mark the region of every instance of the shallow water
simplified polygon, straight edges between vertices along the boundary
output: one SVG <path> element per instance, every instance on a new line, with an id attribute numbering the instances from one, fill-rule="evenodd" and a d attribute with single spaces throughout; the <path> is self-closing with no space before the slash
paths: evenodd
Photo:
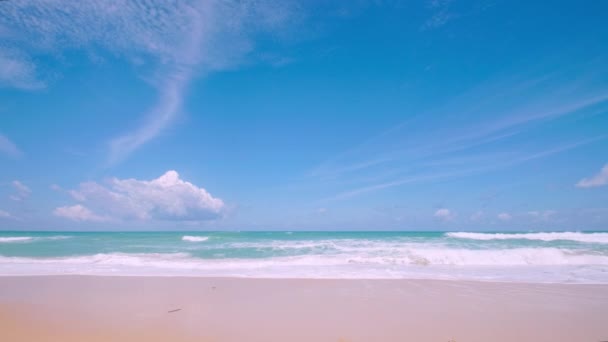
<path id="1" fill-rule="evenodd" d="M 451 279 L 497 281 L 576 283 L 608 283 L 608 232 L 480 233 L 458 232 L 85 232 L 0 232 L 0 275 L 85 274 L 98 275 L 223 276 L 285 278 L 360 278 Z"/>

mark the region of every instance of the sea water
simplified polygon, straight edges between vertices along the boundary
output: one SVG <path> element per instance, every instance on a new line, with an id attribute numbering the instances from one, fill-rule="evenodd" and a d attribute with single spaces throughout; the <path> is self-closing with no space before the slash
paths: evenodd
<path id="1" fill-rule="evenodd" d="M 0 232 L 0 275 L 61 275 L 65 274 L 133 276 L 212 276 L 278 278 L 412 279 L 440 279 L 554 283 L 608 283 L 608 232 L 481 233 L 477 232 Z"/>

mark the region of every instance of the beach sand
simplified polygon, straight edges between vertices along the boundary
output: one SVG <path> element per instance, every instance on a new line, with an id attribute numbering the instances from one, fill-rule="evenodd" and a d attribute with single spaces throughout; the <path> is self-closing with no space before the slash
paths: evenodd
<path id="1" fill-rule="evenodd" d="M 419 280 L 344 280 L 151 277 L 38 276 L 34 277 L 0 277 L 0 341 L 302 341 L 454 341 L 458 342 L 493 341 L 549 341 L 588 342 L 608 341 L 608 285 L 531 284 Z"/>

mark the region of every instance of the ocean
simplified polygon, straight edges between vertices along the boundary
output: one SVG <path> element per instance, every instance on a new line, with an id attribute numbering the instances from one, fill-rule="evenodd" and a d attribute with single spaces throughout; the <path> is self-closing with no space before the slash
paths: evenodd
<path id="1" fill-rule="evenodd" d="M 581 283 L 608 284 L 608 232 L 474 233 L 470 232 L 293 232 L 0 232 L 0 276 L 17 275 L 62 275 L 67 274 L 129 276 L 193 276 L 216 277 L 383 279 L 439 279 L 547 283 Z"/>

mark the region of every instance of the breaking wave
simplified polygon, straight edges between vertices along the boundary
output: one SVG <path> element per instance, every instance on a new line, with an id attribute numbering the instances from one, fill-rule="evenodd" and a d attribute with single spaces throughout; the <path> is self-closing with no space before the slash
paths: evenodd
<path id="1" fill-rule="evenodd" d="M 550 266 L 577 265 L 608 265 L 608 255 L 585 253 L 579 251 L 556 248 L 523 248 L 484 250 L 429 248 L 413 249 L 408 248 L 391 255 L 382 255 L 361 253 L 353 255 L 349 253 L 326 255 L 317 254 L 253 259 L 249 258 L 215 259 L 198 258 L 186 253 L 101 253 L 93 255 L 48 258 L 0 257 L 0 264 L 24 264 L 87 265 L 96 266 L 104 265 L 119 266 L 140 266 L 156 268 L 206 270 L 231 268 L 256 269 L 278 266 L 312 266 L 317 267 L 355 265 L 382 266 L 390 265 L 413 266 Z"/>
<path id="2" fill-rule="evenodd" d="M 531 240 L 550 241 L 565 240 L 590 243 L 597 243 L 608 244 L 608 233 L 591 233 L 569 232 L 558 232 L 536 233 L 484 233 L 462 232 L 450 232 L 445 235 L 452 238 L 457 238 L 477 240 L 498 240 L 521 239 Z"/>
<path id="3" fill-rule="evenodd" d="M 384 235 L 371 233 L 347 235 L 338 234 L 290 236 L 281 232 L 274 234 L 229 234 L 201 233 L 195 236 L 184 233 L 116 233 L 72 234 L 65 236 L 29 233 L 0 237 L 5 247 L 0 246 L 0 275 L 57 275 L 66 274 L 128 276 L 176 276 L 278 278 L 415 279 L 449 279 L 503 281 L 596 283 L 608 284 L 608 233 L 584 233 L 574 232 L 544 233 L 474 233 L 464 232 Z"/>
<path id="4" fill-rule="evenodd" d="M 21 242 L 30 241 L 34 238 L 30 237 L 0 237 L 0 243 L 4 243 Z"/>
<path id="5" fill-rule="evenodd" d="M 208 240 L 208 237 L 192 236 L 191 236 L 185 235 L 187 236 L 183 236 L 182 239 L 183 241 L 194 242 L 203 242 Z"/>
<path id="6" fill-rule="evenodd" d="M 0 237 L 0 243 L 20 243 L 37 241 L 48 240 L 61 240 L 70 238 L 70 236 L 56 236 L 40 237 L 20 236 L 18 237 Z"/>

